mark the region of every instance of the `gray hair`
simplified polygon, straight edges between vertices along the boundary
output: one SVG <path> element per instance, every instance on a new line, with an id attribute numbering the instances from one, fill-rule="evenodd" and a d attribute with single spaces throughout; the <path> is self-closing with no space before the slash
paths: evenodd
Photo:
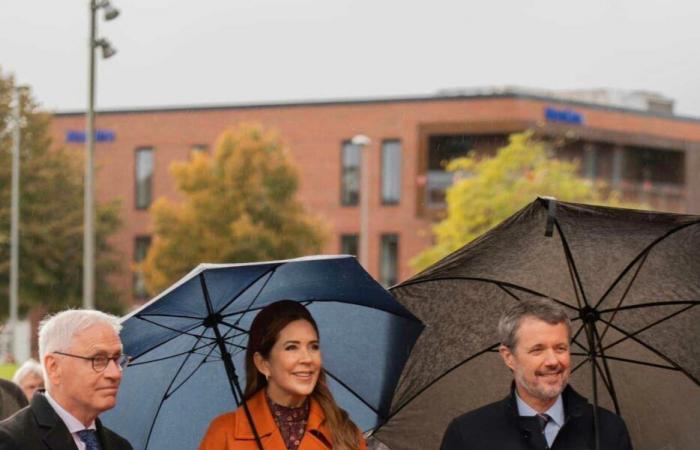
<path id="1" fill-rule="evenodd" d="M 43 363 L 45 355 L 57 351 L 67 351 L 72 344 L 75 335 L 95 325 L 101 324 L 105 324 L 111 327 L 118 334 L 122 327 L 118 317 L 95 310 L 76 309 L 72 310 L 66 310 L 44 319 L 39 326 L 39 349 L 40 359 Z"/>
<path id="2" fill-rule="evenodd" d="M 27 376 L 31 375 L 35 375 L 43 379 L 44 375 L 42 366 L 34 359 L 28 359 L 17 369 L 12 379 L 14 383 L 19 385 Z"/>
<path id="3" fill-rule="evenodd" d="M 513 351 L 517 344 L 517 333 L 522 319 L 527 316 L 536 318 L 552 325 L 563 323 L 566 325 L 569 336 L 571 336 L 571 322 L 566 312 L 563 307 L 551 300 L 543 298 L 520 301 L 516 303 L 503 314 L 500 319 L 498 325 L 498 333 L 501 344 Z"/>

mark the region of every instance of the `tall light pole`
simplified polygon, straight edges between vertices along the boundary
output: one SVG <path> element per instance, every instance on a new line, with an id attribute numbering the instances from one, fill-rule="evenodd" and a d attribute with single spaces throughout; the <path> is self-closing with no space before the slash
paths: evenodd
<path id="1" fill-rule="evenodd" d="M 19 209 L 20 167 L 21 133 L 22 120 L 21 119 L 21 103 L 22 93 L 25 88 L 17 85 L 14 90 L 14 94 L 12 139 L 13 143 L 12 150 L 11 198 L 10 252 L 10 278 L 9 287 L 10 307 L 9 316 L 11 343 L 10 349 L 14 349 L 18 319 L 18 315 L 19 297 L 18 293 L 19 283 L 19 222 L 20 214 Z"/>
<path id="2" fill-rule="evenodd" d="M 365 135 L 358 134 L 351 139 L 352 144 L 358 146 L 360 150 L 361 170 L 360 214 L 360 236 L 359 243 L 360 263 L 365 269 L 369 271 L 369 203 L 370 199 L 369 190 L 370 185 L 369 168 L 369 148 L 371 144 L 371 139 Z"/>
<path id="3" fill-rule="evenodd" d="M 108 21 L 114 19 L 119 15 L 119 11 L 110 4 L 108 0 L 90 0 L 90 7 L 89 16 L 90 26 L 88 48 L 89 52 L 88 77 L 88 102 L 86 124 L 86 152 L 84 198 L 84 232 L 83 255 L 83 307 L 87 309 L 94 309 L 95 305 L 94 293 L 95 265 L 95 224 L 94 201 L 94 108 L 95 98 L 95 52 L 98 46 L 102 49 L 102 55 L 105 59 L 114 55 L 116 51 L 105 38 L 97 39 L 97 27 L 96 14 L 98 9 L 104 9 L 104 19 Z"/>

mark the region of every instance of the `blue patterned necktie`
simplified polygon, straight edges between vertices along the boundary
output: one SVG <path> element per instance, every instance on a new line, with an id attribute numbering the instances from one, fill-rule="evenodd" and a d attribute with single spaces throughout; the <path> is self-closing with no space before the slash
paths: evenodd
<path id="1" fill-rule="evenodd" d="M 86 450 L 102 450 L 98 440 L 95 430 L 86 429 L 77 432 L 80 439 L 84 442 L 86 446 Z"/>

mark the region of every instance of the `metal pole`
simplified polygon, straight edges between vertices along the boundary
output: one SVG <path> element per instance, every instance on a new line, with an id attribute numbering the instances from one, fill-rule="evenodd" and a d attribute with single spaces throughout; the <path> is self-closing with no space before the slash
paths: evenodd
<path id="1" fill-rule="evenodd" d="M 369 271 L 369 204 L 370 198 L 369 191 L 370 187 L 369 166 L 369 143 L 360 145 L 361 159 L 361 166 L 360 221 L 360 261 L 365 270 Z"/>
<path id="2" fill-rule="evenodd" d="M 94 263 L 95 259 L 94 202 L 94 164 L 93 160 L 94 152 L 94 104 L 95 82 L 95 49 L 96 27 L 96 0 L 90 0 L 90 29 L 88 47 L 89 54 L 88 75 L 89 82 L 86 127 L 86 146 L 84 200 L 84 232 L 83 255 L 83 307 L 87 309 L 94 309 L 95 305 L 94 296 L 94 278 L 95 274 Z"/>
<path id="3" fill-rule="evenodd" d="M 11 259 L 10 264 L 10 281 L 9 285 L 10 291 L 10 313 L 11 349 L 14 349 L 18 317 L 18 309 L 19 299 L 18 295 L 19 279 L 19 219 L 20 215 L 19 208 L 19 199 L 20 177 L 21 119 L 20 88 L 15 86 L 14 95 L 13 120 L 13 134 L 11 194 L 11 226 L 10 239 L 11 243 L 10 248 Z"/>

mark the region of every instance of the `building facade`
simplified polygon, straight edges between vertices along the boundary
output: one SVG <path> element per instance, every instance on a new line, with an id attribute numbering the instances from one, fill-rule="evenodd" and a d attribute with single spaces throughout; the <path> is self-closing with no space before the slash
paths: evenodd
<path id="1" fill-rule="evenodd" d="M 124 228 L 113 238 L 124 259 L 124 273 L 115 275 L 115 282 L 136 301 L 145 297 L 141 276 L 132 272 L 133 264 L 144 257 L 151 239 L 152 225 L 148 208 L 157 197 L 179 198 L 168 168 L 173 162 L 187 160 L 194 151 L 212 151 L 221 132 L 242 122 L 254 122 L 278 131 L 299 169 L 301 183 L 299 195 L 308 212 L 321 216 L 329 224 L 330 235 L 323 252 L 357 254 L 360 230 L 361 176 L 361 152 L 367 155 L 369 212 L 367 270 L 387 286 L 411 276 L 410 259 L 431 244 L 431 225 L 444 214 L 445 189 L 453 182 L 450 174 L 445 171 L 445 162 L 473 150 L 489 153 L 506 143 L 510 133 L 531 129 L 547 141 L 560 157 L 579 160 L 581 173 L 589 178 L 605 182 L 628 198 L 646 202 L 655 209 L 700 214 L 700 119 L 675 116 L 666 101 L 660 109 L 657 95 L 646 109 L 636 96 L 633 108 L 602 102 L 579 92 L 567 96 L 507 90 L 483 92 L 447 92 L 428 97 L 249 105 L 205 106 L 102 111 L 96 118 L 96 186 L 98 201 L 120 199 Z M 84 112 L 55 114 L 52 129 L 54 143 L 84 152 Z M 350 141 L 358 133 L 371 138 L 364 150 Z"/>

